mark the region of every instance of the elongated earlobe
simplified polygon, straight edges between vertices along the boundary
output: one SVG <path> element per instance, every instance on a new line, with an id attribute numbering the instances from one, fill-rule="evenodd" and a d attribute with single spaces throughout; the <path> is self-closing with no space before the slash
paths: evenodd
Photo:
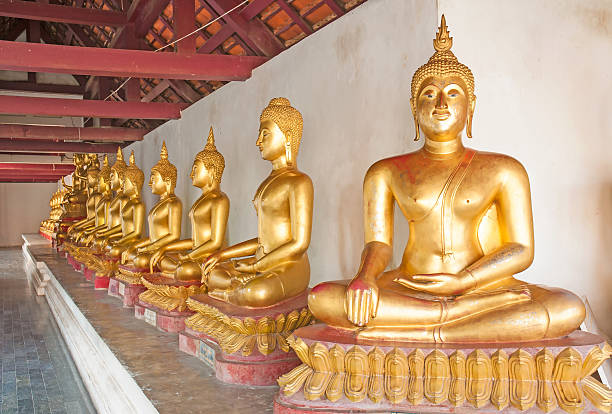
<path id="1" fill-rule="evenodd" d="M 467 116 L 466 134 L 468 138 L 472 138 L 472 121 L 474 112 L 475 104 L 476 97 L 474 95 L 470 101 L 468 117 Z"/>
<path id="2" fill-rule="evenodd" d="M 415 136 L 414 141 L 419 141 L 420 137 L 420 130 L 418 121 L 416 115 L 416 106 L 415 99 L 411 98 L 410 102 L 415 128 Z"/>
<path id="3" fill-rule="evenodd" d="M 292 158 L 291 143 L 289 139 L 287 139 L 285 143 L 285 152 L 287 165 L 291 166 L 293 165 Z"/>

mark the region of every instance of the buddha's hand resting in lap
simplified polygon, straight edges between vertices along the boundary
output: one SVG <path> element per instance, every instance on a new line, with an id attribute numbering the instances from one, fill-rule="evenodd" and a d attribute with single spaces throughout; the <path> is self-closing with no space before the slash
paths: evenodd
<path id="1" fill-rule="evenodd" d="M 371 318 L 375 318 L 378 306 L 379 290 L 375 281 L 358 276 L 351 281 L 347 288 L 345 302 L 345 310 L 349 320 L 354 324 L 358 326 L 366 326 Z"/>
<path id="2" fill-rule="evenodd" d="M 220 255 L 215 253 L 211 255 L 203 262 L 201 266 L 202 272 L 202 277 L 201 282 L 207 285 L 208 279 L 211 272 L 221 259 Z"/>
<path id="3" fill-rule="evenodd" d="M 162 256 L 165 252 L 163 248 L 161 248 L 153 254 L 150 260 L 149 267 L 150 265 L 150 272 L 153 273 L 153 270 L 158 263 L 161 259 Z"/>
<path id="4" fill-rule="evenodd" d="M 235 262 L 234 266 L 237 271 L 246 274 L 252 274 L 256 272 L 255 267 L 255 266 L 252 260 L 246 259 L 248 260 L 240 260 Z"/>
<path id="5" fill-rule="evenodd" d="M 466 293 L 475 288 L 475 280 L 470 273 L 462 271 L 457 274 L 442 273 L 424 274 L 419 274 L 407 276 L 401 276 L 393 280 L 408 288 L 438 296 L 458 296 Z"/>
<path id="6" fill-rule="evenodd" d="M 182 255 L 184 254 L 180 253 L 178 255 L 178 259 L 180 263 L 190 260 L 192 260 L 192 257 L 188 254 Z"/>

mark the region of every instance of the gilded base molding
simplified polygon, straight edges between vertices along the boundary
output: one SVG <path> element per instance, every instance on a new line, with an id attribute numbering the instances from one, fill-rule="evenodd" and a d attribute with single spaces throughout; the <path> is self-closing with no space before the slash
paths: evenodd
<path id="1" fill-rule="evenodd" d="M 141 283 L 148 289 L 139 295 L 139 299 L 144 302 L 165 310 L 172 311 L 177 310 L 182 313 L 188 309 L 186 302 L 189 296 L 204 293 L 206 292 L 206 286 L 196 282 L 192 285 L 173 285 L 174 280 L 160 276 L 156 276 L 146 275 L 141 278 Z M 162 279 L 168 279 L 166 282 Z"/>
<path id="2" fill-rule="evenodd" d="M 555 355 L 549 347 L 531 345 L 508 352 L 504 344 L 492 344 L 486 349 L 438 349 L 434 347 L 412 348 L 387 346 L 384 350 L 379 347 L 313 341 L 309 344 L 292 334 L 286 339 L 303 364 L 277 379 L 283 394 L 289 397 L 301 391 L 304 400 L 310 401 L 326 399 L 333 403 L 345 398 L 353 404 L 368 400 L 374 403 L 400 404 L 406 402 L 415 406 L 423 403 L 442 404 L 458 407 L 467 404 L 479 409 L 491 403 L 498 411 L 511 406 L 521 411 L 537 406 L 541 411 L 548 412 L 558 408 L 572 414 L 581 412 L 585 406 L 585 398 L 601 411 L 610 412 L 612 405 L 612 390 L 590 375 L 612 354 L 612 347 L 607 343 L 579 347 L 582 353 L 572 346 L 561 348 Z"/>
<path id="3" fill-rule="evenodd" d="M 250 356 L 255 349 L 263 355 L 269 355 L 279 348 L 285 352 L 290 352 L 290 347 L 286 339 L 295 329 L 312 324 L 313 317 L 306 305 L 286 312 L 278 312 L 275 316 L 247 317 L 239 317 L 228 315 L 217 308 L 194 298 L 187 298 L 187 306 L 196 313 L 185 321 L 186 326 L 195 331 L 201 332 L 215 339 L 224 353 L 233 354 L 240 351 L 243 356 Z"/>
<path id="4" fill-rule="evenodd" d="M 117 270 L 114 277 L 117 279 L 130 284 L 142 285 L 142 280 L 141 282 L 142 276 L 146 274 L 135 270 L 131 270 L 123 266 L 118 266 Z"/>

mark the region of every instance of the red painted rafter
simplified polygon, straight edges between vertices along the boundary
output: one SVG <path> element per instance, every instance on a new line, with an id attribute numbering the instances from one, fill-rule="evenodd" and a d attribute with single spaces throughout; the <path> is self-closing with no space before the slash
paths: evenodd
<path id="1" fill-rule="evenodd" d="M 144 135 L 149 131 L 145 129 L 123 128 L 87 128 L 56 126 L 28 125 L 12 124 L 4 124 L 0 126 L 0 139 L 7 138 L 44 140 L 54 141 L 59 140 L 98 141 L 112 142 L 116 141 L 120 142 L 125 141 L 137 141 L 142 140 Z"/>
<path id="2" fill-rule="evenodd" d="M 274 56 L 283 51 L 284 46 L 277 37 L 273 35 L 263 22 L 256 19 L 248 20 L 240 15 L 240 8 L 222 18 L 227 24 L 231 25 L 234 30 L 247 44 L 251 48 L 259 51 L 265 56 Z M 208 10 L 220 15 L 231 9 L 239 4 L 239 0 L 208 0 L 207 3 L 213 10 Z"/>
<path id="3" fill-rule="evenodd" d="M 4 173 L 8 171 L 28 171 L 32 173 L 49 174 L 56 174 L 60 173 L 66 175 L 71 173 L 75 170 L 75 166 L 73 164 L 55 163 L 22 163 L 0 162 L 0 173 Z"/>
<path id="4" fill-rule="evenodd" d="M 51 152 L 55 153 L 60 152 L 77 152 L 82 153 L 86 152 L 91 153 L 114 153 L 117 149 L 117 144 L 100 144 L 76 142 L 55 142 L 40 140 L 22 140 L 18 139 L 14 140 L 8 139 L 0 139 L 0 152 L 3 151 L 17 152 L 21 151 L 28 152 Z"/>
<path id="5" fill-rule="evenodd" d="M 10 17 L 31 20 L 72 23 L 88 25 L 111 26 L 122 26 L 127 24 L 127 15 L 124 13 L 94 8 L 82 8 L 53 4 L 44 4 L 40 2 L 36 2 L 15 0 L 0 0 L 0 15 Z"/>
<path id="6" fill-rule="evenodd" d="M 191 55 L 180 55 L 172 53 L 157 53 L 149 51 L 96 48 L 0 41 L 0 69 L 7 70 L 79 74 L 102 76 L 158 78 L 170 79 L 216 80 L 221 81 L 244 80 L 250 77 L 252 69 L 265 62 L 267 58 L 252 56 L 208 55 L 201 54 Z"/>
<path id="7" fill-rule="evenodd" d="M 196 27 L 195 24 L 196 19 L 195 10 L 195 5 L 194 0 L 173 0 L 174 40 L 176 40 L 194 31 Z M 175 47 L 178 53 L 183 54 L 193 54 L 196 50 L 196 36 L 192 35 L 185 38 L 176 44 Z"/>
<path id="8" fill-rule="evenodd" d="M 187 108 L 188 104 L 131 102 L 125 102 L 52 98 L 42 98 L 18 96 L 0 96 L 0 114 L 17 114 L 59 116 L 74 116 L 108 118 L 164 119 L 180 119 L 180 110 Z"/>
<path id="9" fill-rule="evenodd" d="M 248 20 L 252 19 L 260 13 L 276 0 L 254 0 L 248 4 L 241 12 L 241 16 Z"/>
<path id="10" fill-rule="evenodd" d="M 67 94 L 81 95 L 84 93 L 84 89 L 78 85 L 69 85 L 47 84 L 42 84 L 34 82 L 24 81 L 8 81 L 0 80 L 0 90 L 7 90 L 50 93 Z"/>

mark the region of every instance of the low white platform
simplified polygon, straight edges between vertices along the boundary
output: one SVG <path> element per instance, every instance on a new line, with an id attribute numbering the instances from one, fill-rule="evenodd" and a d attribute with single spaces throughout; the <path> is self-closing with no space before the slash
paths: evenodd
<path id="1" fill-rule="evenodd" d="M 36 262 L 28 247 L 34 243 L 38 243 L 32 235 L 23 235 L 24 243 L 22 247 L 28 275 L 37 293 L 45 296 L 59 327 L 65 341 L 98 413 L 159 413 L 130 374 L 98 334 L 58 281 L 53 273 L 44 262 Z"/>

